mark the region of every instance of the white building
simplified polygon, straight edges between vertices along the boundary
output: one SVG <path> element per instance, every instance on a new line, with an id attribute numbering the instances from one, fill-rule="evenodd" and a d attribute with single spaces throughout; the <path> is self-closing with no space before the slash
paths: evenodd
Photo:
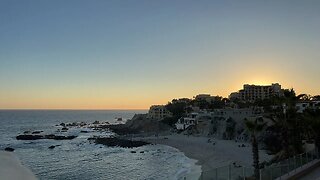
<path id="1" fill-rule="evenodd" d="M 307 109 L 311 109 L 313 110 L 320 109 L 320 101 L 299 101 L 301 102 L 297 102 L 296 105 L 297 113 L 302 113 Z"/>
<path id="2" fill-rule="evenodd" d="M 197 123 L 196 116 L 197 118 L 198 113 L 192 113 L 190 114 L 186 117 L 181 117 L 177 122 L 175 125 L 178 130 L 184 130 L 188 128 L 189 126 L 196 125 Z"/>
<path id="3" fill-rule="evenodd" d="M 147 117 L 152 119 L 156 119 L 160 120 L 166 117 L 170 117 L 171 115 L 171 114 L 166 108 L 164 105 L 152 105 L 149 110 L 148 115 Z"/>

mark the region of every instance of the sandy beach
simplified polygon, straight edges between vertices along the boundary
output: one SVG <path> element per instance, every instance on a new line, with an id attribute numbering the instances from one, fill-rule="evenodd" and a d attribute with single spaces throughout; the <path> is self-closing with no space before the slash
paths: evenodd
<path id="1" fill-rule="evenodd" d="M 0 179 L 3 180 L 35 180 L 37 179 L 34 175 L 29 169 L 22 165 L 18 159 L 13 153 L 9 152 L 0 151 Z"/>
<path id="2" fill-rule="evenodd" d="M 184 153 L 188 157 L 192 159 L 198 160 L 197 164 L 201 166 L 202 172 L 208 172 L 202 174 L 208 177 L 212 175 L 212 169 L 219 167 L 227 166 L 231 164 L 234 167 L 233 163 L 235 162 L 237 166 L 248 167 L 249 170 L 252 166 L 252 156 L 251 147 L 250 143 L 236 142 L 233 140 L 217 140 L 211 138 L 211 142 L 207 142 L 209 138 L 205 137 L 199 137 L 176 134 L 172 135 L 155 137 L 150 137 L 138 138 L 155 144 L 161 144 L 170 146 L 178 149 Z M 260 162 L 271 159 L 272 157 L 261 150 L 259 153 L 260 158 Z M 238 147 L 244 143 L 245 147 Z"/>

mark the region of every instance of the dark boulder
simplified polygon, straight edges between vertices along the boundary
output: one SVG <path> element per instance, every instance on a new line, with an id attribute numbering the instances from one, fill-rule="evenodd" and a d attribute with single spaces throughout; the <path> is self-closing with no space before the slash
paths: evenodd
<path id="1" fill-rule="evenodd" d="M 10 152 L 14 152 L 12 151 L 16 150 L 10 147 L 7 147 L 3 150 Z"/>
<path id="2" fill-rule="evenodd" d="M 44 138 L 47 139 L 54 139 L 55 137 L 55 135 L 53 134 L 48 134 L 50 135 L 45 135 Z"/>
<path id="3" fill-rule="evenodd" d="M 115 133 L 119 135 L 134 134 L 136 134 L 140 132 L 135 129 L 129 128 L 124 124 L 116 124 L 114 125 L 105 125 L 98 128 L 107 129 L 109 129 Z"/>
<path id="4" fill-rule="evenodd" d="M 93 124 L 100 124 L 100 122 L 98 121 L 94 121 Z"/>
<path id="5" fill-rule="evenodd" d="M 62 146 L 60 145 L 53 145 L 47 148 L 52 149 L 56 148 L 54 147 Z"/>
<path id="6" fill-rule="evenodd" d="M 46 139 L 63 140 L 70 140 L 75 138 L 78 136 L 65 136 L 50 134 L 48 135 L 20 135 L 16 136 L 16 139 L 19 140 L 31 140 Z"/>
<path id="7" fill-rule="evenodd" d="M 19 140 L 36 140 L 45 138 L 41 135 L 20 135 L 16 136 L 16 139 Z"/>
<path id="8" fill-rule="evenodd" d="M 55 135 L 51 134 L 49 135 L 45 135 L 44 138 L 47 139 L 62 140 L 70 140 L 75 138 L 78 136 L 69 136 Z"/>
<path id="9" fill-rule="evenodd" d="M 78 136 L 55 136 L 54 140 L 71 140 L 77 137 Z"/>
<path id="10" fill-rule="evenodd" d="M 34 134 L 39 134 L 44 131 L 35 131 L 31 133 Z"/>
<path id="11" fill-rule="evenodd" d="M 101 144 L 106 145 L 111 147 L 115 147 L 115 146 L 127 148 L 139 147 L 144 145 L 148 145 L 149 143 L 142 141 L 133 141 L 125 139 L 113 138 L 108 138 L 102 137 L 104 138 L 98 137 L 100 138 L 96 138 L 95 141 L 96 144 Z"/>

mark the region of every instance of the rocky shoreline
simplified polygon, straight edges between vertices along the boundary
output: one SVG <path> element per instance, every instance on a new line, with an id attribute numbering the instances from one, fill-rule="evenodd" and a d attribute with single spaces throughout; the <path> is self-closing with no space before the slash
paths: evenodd
<path id="1" fill-rule="evenodd" d="M 104 145 L 111 147 L 116 147 L 131 148 L 138 147 L 150 144 L 150 143 L 143 141 L 129 140 L 125 137 L 131 134 L 136 134 L 152 132 L 153 133 L 164 131 L 170 128 L 158 121 L 152 119 L 148 119 L 145 114 L 140 114 L 135 116 L 130 120 L 129 120 L 124 124 L 110 124 L 107 122 L 102 122 L 96 121 L 92 123 L 79 122 L 67 123 L 61 123 L 55 126 L 57 128 L 56 132 L 59 133 L 58 135 L 54 134 L 45 134 L 45 132 L 40 130 L 31 132 L 32 131 L 26 131 L 22 134 L 16 136 L 16 140 L 37 140 L 41 139 L 64 140 L 72 140 L 78 137 L 77 135 L 68 135 L 69 130 L 79 129 L 78 133 L 101 132 L 111 132 L 115 134 L 110 136 L 100 135 L 96 136 L 94 135 L 87 139 L 91 142 Z M 56 146 L 50 146 L 49 149 L 54 149 Z"/>

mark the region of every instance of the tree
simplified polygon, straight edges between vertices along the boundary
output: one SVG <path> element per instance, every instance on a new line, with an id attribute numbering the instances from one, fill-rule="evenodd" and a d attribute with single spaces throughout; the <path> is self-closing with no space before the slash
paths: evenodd
<path id="1" fill-rule="evenodd" d="M 307 123 L 308 124 L 311 131 L 311 135 L 312 135 L 315 142 L 315 146 L 317 147 L 318 152 L 320 152 L 320 130 L 319 132 L 320 126 L 320 110 L 310 111 L 306 111 L 303 118 Z"/>
<path id="2" fill-rule="evenodd" d="M 312 100 L 319 101 L 320 101 L 320 95 L 316 95 L 312 97 Z"/>
<path id="3" fill-rule="evenodd" d="M 310 97 L 309 95 L 303 94 L 296 96 L 294 89 L 285 89 L 284 92 L 284 96 L 273 100 L 275 104 L 278 108 L 273 111 L 272 119 L 274 123 L 270 129 L 274 131 L 273 134 L 280 134 L 279 139 L 281 140 L 282 148 L 277 154 L 275 159 L 279 160 L 287 158 L 292 155 L 297 154 L 302 152 L 302 139 L 303 131 L 302 133 L 303 127 L 303 123 L 300 118 L 296 111 L 296 101 L 304 99 L 309 99 Z"/>
<path id="4" fill-rule="evenodd" d="M 307 94 L 300 94 L 296 97 L 298 100 L 305 101 L 310 101 L 312 98 L 312 96 Z"/>
<path id="5" fill-rule="evenodd" d="M 266 125 L 266 124 L 261 116 L 252 121 L 245 119 L 245 124 L 247 129 L 251 135 L 251 139 L 252 149 L 253 159 L 254 175 L 255 179 L 258 180 L 260 177 L 260 173 L 259 168 L 260 170 L 259 159 L 259 152 L 258 145 L 257 134 L 263 130 Z"/>
<path id="6" fill-rule="evenodd" d="M 185 102 L 179 101 L 174 99 L 174 100 L 171 101 L 173 102 L 170 102 L 165 106 L 167 110 L 171 112 L 173 116 L 177 116 L 180 117 L 184 115 L 186 111 L 187 105 L 187 103 Z"/>
<path id="7" fill-rule="evenodd" d="M 168 102 L 166 106 L 165 106 L 168 111 L 172 113 L 172 117 L 167 117 L 162 120 L 162 122 L 171 126 L 173 126 L 178 120 L 180 118 L 185 115 L 188 111 L 190 111 L 188 104 L 189 104 L 191 100 L 186 98 L 181 98 L 183 99 L 174 99 L 170 102 Z"/>

